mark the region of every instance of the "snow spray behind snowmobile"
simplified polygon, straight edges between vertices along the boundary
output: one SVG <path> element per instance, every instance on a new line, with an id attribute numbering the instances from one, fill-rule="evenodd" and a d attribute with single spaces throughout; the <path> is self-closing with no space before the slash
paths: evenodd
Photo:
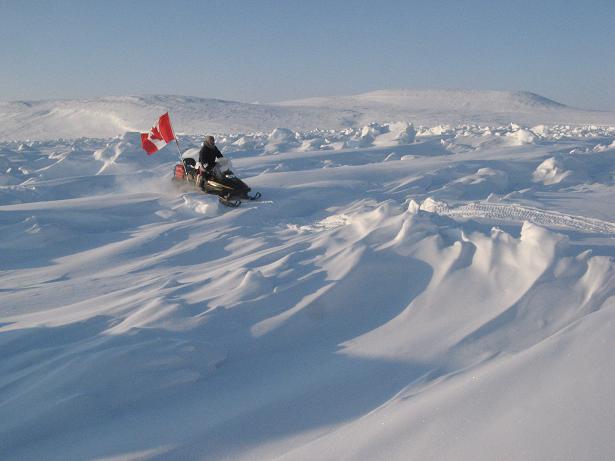
<path id="1" fill-rule="evenodd" d="M 244 182 L 235 176 L 231 169 L 231 165 L 230 160 L 225 158 L 217 163 L 211 172 L 207 172 L 201 175 L 196 167 L 196 161 L 192 158 L 184 158 L 182 163 L 175 165 L 174 171 L 173 180 L 177 182 L 187 182 L 192 184 L 204 192 L 218 195 L 220 203 L 230 207 L 237 207 L 241 204 L 241 200 L 257 200 L 261 195 L 258 191 L 255 195 L 250 195 L 251 188 Z"/>

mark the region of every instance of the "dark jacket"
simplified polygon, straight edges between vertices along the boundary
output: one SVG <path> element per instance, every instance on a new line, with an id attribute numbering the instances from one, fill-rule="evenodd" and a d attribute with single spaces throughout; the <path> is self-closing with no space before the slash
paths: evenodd
<path id="1" fill-rule="evenodd" d="M 199 153 L 199 161 L 203 166 L 206 170 L 211 171 L 215 164 L 217 158 L 222 158 L 223 156 L 219 150 L 215 145 L 211 147 L 204 144 Z"/>

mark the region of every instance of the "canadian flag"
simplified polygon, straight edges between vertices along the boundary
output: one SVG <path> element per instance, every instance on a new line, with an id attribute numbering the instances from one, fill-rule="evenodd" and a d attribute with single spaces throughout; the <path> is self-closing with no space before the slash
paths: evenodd
<path id="1" fill-rule="evenodd" d="M 171 141 L 175 139 L 175 136 L 171 124 L 168 112 L 161 116 L 151 130 L 147 133 L 141 133 L 142 146 L 148 155 L 152 155 Z"/>

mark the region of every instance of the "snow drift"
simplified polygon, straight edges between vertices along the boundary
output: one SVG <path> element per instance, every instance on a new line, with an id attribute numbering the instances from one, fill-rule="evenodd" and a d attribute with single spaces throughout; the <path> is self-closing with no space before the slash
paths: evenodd
<path id="1" fill-rule="evenodd" d="M 115 138 L 0 142 L 0 350 L 0 459 L 290 459 L 511 459 L 608 459 L 615 449 L 612 434 L 615 423 L 613 336 L 615 325 L 615 268 L 613 260 L 615 163 L 615 128 L 587 125 L 437 124 L 427 125 L 380 121 L 348 127 L 315 130 L 273 129 L 258 133 L 226 133 L 217 137 L 224 154 L 233 160 L 234 170 L 264 197 L 235 209 L 222 208 L 214 197 L 172 188 L 170 177 L 177 155 L 172 145 L 149 158 L 141 151 L 138 134 L 129 132 Z M 179 142 L 188 154 L 197 152 L 202 137 L 183 135 Z"/>

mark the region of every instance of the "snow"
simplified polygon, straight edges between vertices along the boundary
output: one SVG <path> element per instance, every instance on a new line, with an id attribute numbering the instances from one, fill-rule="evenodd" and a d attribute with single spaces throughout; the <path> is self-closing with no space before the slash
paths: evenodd
<path id="1" fill-rule="evenodd" d="M 448 90 L 380 90 L 352 96 L 322 97 L 280 102 L 279 105 L 286 108 L 295 107 L 341 111 L 351 114 L 361 123 L 376 121 L 412 120 L 415 124 L 424 125 L 471 123 L 492 123 L 507 124 L 514 121 L 529 126 L 541 123 L 560 124 L 613 124 L 613 113 L 578 109 L 570 107 L 536 94 L 522 91 Z"/>
<path id="2" fill-rule="evenodd" d="M 190 134 L 270 133 L 277 128 L 284 127 L 297 131 L 326 130 L 359 129 L 374 122 L 382 123 L 412 122 L 415 127 L 422 126 L 471 124 L 506 125 L 514 122 L 529 127 L 540 125 L 615 125 L 615 113 L 572 108 L 535 94 L 526 92 L 447 90 L 382 90 L 353 96 L 318 98 L 269 104 L 252 104 L 208 98 L 168 95 L 126 96 L 104 97 L 90 99 L 0 102 L 0 140 L 45 140 L 61 138 L 106 138 L 120 135 L 127 131 L 148 131 L 153 123 L 162 113 L 169 111 L 177 132 Z"/>
<path id="3" fill-rule="evenodd" d="M 557 184 L 563 181 L 572 174 L 572 170 L 566 170 L 561 159 L 556 159 L 555 157 L 551 157 L 542 162 L 537 168 L 533 174 L 533 180 L 536 182 L 541 182 L 545 185 Z"/>
<path id="4" fill-rule="evenodd" d="M 233 171 L 263 197 L 232 210 L 213 197 L 170 183 L 178 153 L 174 144 L 149 158 L 140 148 L 138 132 L 169 99 L 125 97 L 65 104 L 63 115 L 46 115 L 36 137 L 35 122 L 18 103 L 4 103 L 17 115 L 4 125 L 0 151 L 0 454 L 1 460 L 130 459 L 205 459 L 262 460 L 364 459 L 581 460 L 610 459 L 615 451 L 615 357 L 615 245 L 615 125 L 586 119 L 578 124 L 557 121 L 564 112 L 580 118 L 582 113 L 530 94 L 435 92 L 423 115 L 432 125 L 408 117 L 355 118 L 349 127 L 331 121 L 347 109 L 348 97 L 325 98 L 317 102 L 324 126 L 311 126 L 309 110 L 299 123 L 216 133 L 218 146 L 233 162 Z M 185 157 L 195 156 L 202 141 L 203 99 L 181 98 L 174 121 Z M 256 109 L 272 114 L 301 104 L 246 108 L 213 101 L 210 108 L 223 126 L 254 119 Z M 351 98 L 370 107 L 421 102 L 421 93 L 389 91 Z M 450 99 L 477 110 L 476 120 L 438 119 Z M 74 118 L 92 104 L 99 107 L 100 132 Z M 59 125 L 74 139 L 45 139 Z M 109 130 L 102 113 L 114 113 L 119 136 Z M 519 119 L 502 119 L 517 107 Z M 15 120 L 30 120 L 19 129 Z"/>

